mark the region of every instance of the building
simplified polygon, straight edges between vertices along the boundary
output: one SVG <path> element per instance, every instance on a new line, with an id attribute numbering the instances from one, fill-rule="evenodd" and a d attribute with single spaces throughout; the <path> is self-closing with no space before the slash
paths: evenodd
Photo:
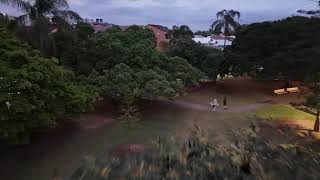
<path id="1" fill-rule="evenodd" d="M 160 51 L 165 51 L 166 47 L 168 44 L 171 38 L 170 35 L 170 31 L 172 31 L 168 28 L 160 25 L 149 24 L 145 27 L 151 30 L 154 34 L 157 42 L 156 43 L 156 49 Z"/>
<path id="2" fill-rule="evenodd" d="M 199 35 L 195 35 L 193 39 L 194 41 L 203 45 L 210 46 L 210 44 L 212 40 L 210 36 L 206 37 Z"/>
<path id="3" fill-rule="evenodd" d="M 92 24 L 92 25 L 94 29 L 95 33 L 106 31 L 106 30 L 111 28 L 114 26 L 111 24 L 106 23 L 102 24 Z"/>
<path id="4" fill-rule="evenodd" d="M 232 45 L 232 41 L 230 41 L 228 37 L 226 37 L 223 35 L 212 35 L 211 38 L 212 40 L 210 45 L 214 47 L 215 48 L 223 50 L 224 49 L 224 45 L 226 42 L 226 46 L 228 46 Z"/>
<path id="5" fill-rule="evenodd" d="M 196 35 L 193 39 L 194 41 L 203 45 L 211 47 L 222 50 L 224 49 L 225 37 L 224 35 L 213 35 L 206 37 L 198 35 Z M 235 38 L 234 36 L 227 36 L 226 42 L 226 46 L 230 46 Z"/>

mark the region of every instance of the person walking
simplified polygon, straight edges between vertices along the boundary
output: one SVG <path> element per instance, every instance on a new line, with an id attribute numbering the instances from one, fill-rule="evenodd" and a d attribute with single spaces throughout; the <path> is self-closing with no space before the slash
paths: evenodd
<path id="1" fill-rule="evenodd" d="M 227 110 L 228 108 L 227 103 L 227 99 L 225 95 L 223 101 L 224 110 Z"/>
<path id="2" fill-rule="evenodd" d="M 216 111 L 216 107 L 219 105 L 217 99 L 215 99 L 211 102 L 210 103 L 210 104 L 214 113 Z"/>

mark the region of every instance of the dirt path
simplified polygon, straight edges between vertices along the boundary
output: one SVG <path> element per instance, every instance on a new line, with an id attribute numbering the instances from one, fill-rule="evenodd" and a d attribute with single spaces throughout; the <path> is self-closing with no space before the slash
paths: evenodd
<path id="1" fill-rule="evenodd" d="M 201 104 L 197 104 L 181 100 L 174 100 L 174 101 L 166 99 L 167 98 L 159 98 L 156 100 L 163 102 L 176 105 L 182 107 L 200 111 L 204 111 L 208 112 L 212 111 L 212 109 L 209 104 L 207 105 Z M 222 106 L 219 106 L 216 111 L 217 112 L 221 112 L 238 113 L 245 112 L 253 110 L 258 109 L 266 105 L 271 104 L 271 102 L 265 101 L 267 102 L 262 102 L 250 104 L 234 107 L 230 107 L 226 110 L 224 110 Z"/>

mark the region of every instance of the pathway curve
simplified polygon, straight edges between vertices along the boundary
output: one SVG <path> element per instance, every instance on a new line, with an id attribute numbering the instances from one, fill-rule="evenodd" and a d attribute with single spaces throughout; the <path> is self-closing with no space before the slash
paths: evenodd
<path id="1" fill-rule="evenodd" d="M 182 107 L 200 111 L 204 111 L 208 112 L 213 110 L 212 109 L 208 103 L 208 105 L 200 104 L 189 102 L 182 100 L 170 100 L 161 97 L 156 99 L 159 101 L 164 102 Z M 223 109 L 223 107 L 217 108 L 216 112 L 225 112 L 238 113 L 245 112 L 253 110 L 258 109 L 266 105 L 272 104 L 272 102 L 268 101 L 264 101 L 266 102 L 258 102 L 256 103 L 239 106 L 234 107 L 230 107 L 226 110 Z"/>

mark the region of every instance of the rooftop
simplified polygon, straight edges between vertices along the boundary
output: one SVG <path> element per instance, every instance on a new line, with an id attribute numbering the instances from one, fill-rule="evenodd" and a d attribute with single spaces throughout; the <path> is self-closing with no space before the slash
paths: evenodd
<path id="1" fill-rule="evenodd" d="M 164 32 L 169 33 L 167 32 L 172 31 L 170 29 L 161 25 L 149 24 L 146 26 L 151 26 L 156 28 Z"/>

